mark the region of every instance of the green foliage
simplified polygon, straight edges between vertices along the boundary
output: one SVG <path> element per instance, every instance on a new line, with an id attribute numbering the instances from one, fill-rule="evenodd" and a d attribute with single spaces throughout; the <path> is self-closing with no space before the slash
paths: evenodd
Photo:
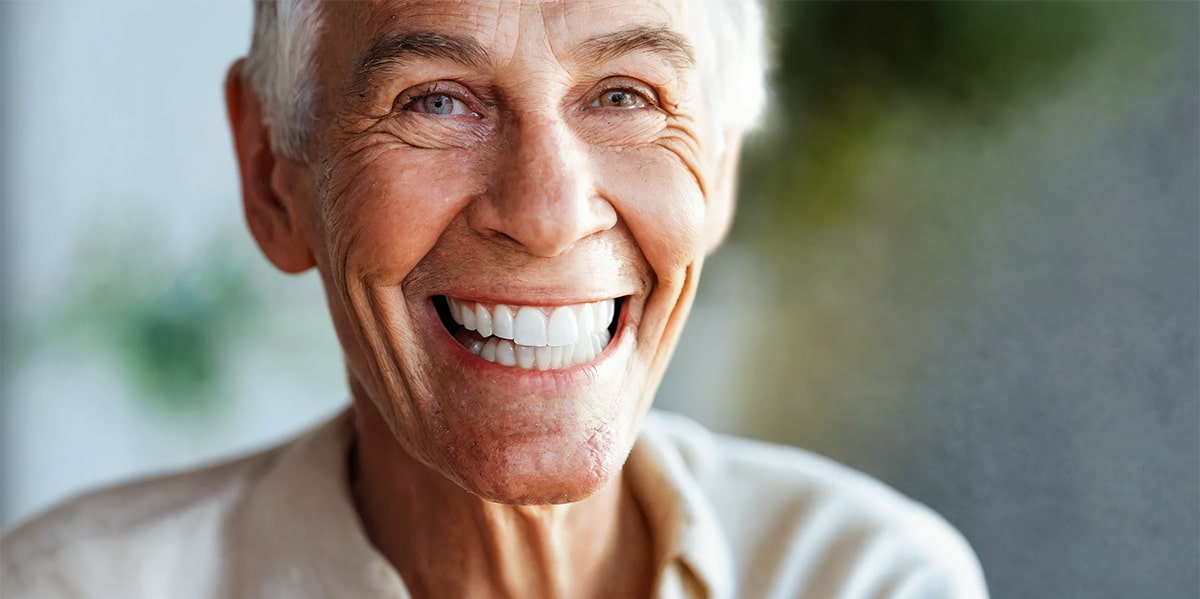
<path id="1" fill-rule="evenodd" d="M 161 246 L 143 237 L 134 242 L 135 233 L 123 226 L 106 230 L 87 242 L 86 257 L 78 262 L 82 265 L 61 305 L 51 310 L 52 338 L 79 342 L 118 362 L 147 404 L 168 413 L 196 413 L 210 410 L 220 403 L 219 385 L 229 370 L 224 358 L 238 341 L 245 326 L 261 311 L 262 303 L 243 258 L 234 255 L 226 241 L 219 239 L 197 254 L 194 261 L 181 263 L 151 249 Z"/>
<path id="2" fill-rule="evenodd" d="M 776 25 L 775 94 L 770 133 L 749 145 L 742 176 L 742 197 L 751 199 L 747 208 L 769 216 L 761 220 L 786 231 L 797 221 L 812 227 L 853 214 L 854 186 L 860 175 L 864 153 L 873 150 L 880 132 L 900 110 L 915 106 L 944 118 L 998 124 L 1032 93 L 1052 83 L 1101 40 L 1104 11 L 1088 2 L 783 2 L 770 5 Z"/>
<path id="3" fill-rule="evenodd" d="M 1095 10 L 1089 3 L 998 2 L 790 2 L 778 6 L 784 28 L 778 36 L 782 99 L 787 106 L 806 110 L 787 113 L 820 116 L 823 111 L 836 110 L 849 97 L 861 93 L 877 98 L 880 104 L 896 94 L 915 96 L 947 110 L 964 111 L 1007 105 L 1057 73 L 1097 42 L 1098 31 Z"/>

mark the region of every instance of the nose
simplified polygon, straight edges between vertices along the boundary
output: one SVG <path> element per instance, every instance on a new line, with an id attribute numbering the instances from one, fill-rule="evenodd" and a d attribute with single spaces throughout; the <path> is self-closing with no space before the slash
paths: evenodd
<path id="1" fill-rule="evenodd" d="M 473 229 L 486 236 L 515 242 L 527 253 L 541 257 L 554 257 L 565 252 L 580 240 L 613 227 L 617 219 L 614 207 L 597 192 L 587 154 L 565 123 L 549 116 L 514 124 L 496 156 L 492 176 L 487 191 L 468 207 L 467 221 Z"/>

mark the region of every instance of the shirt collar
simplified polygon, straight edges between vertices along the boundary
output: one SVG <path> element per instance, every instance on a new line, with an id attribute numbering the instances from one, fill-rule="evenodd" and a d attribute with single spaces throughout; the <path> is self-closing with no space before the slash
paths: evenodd
<path id="1" fill-rule="evenodd" d="M 231 518 L 228 552 L 231 571 L 226 578 L 234 585 L 224 596 L 352 596 L 406 599 L 410 596 L 398 574 L 369 541 L 351 497 L 347 464 L 353 433 L 353 411 L 348 410 L 284 447 L 260 479 L 240 501 Z M 677 597 L 718 599 L 732 596 L 732 565 L 727 544 L 713 508 L 677 450 L 655 425 L 657 418 L 652 411 L 625 466 L 628 481 L 650 524 L 659 571 L 657 596 L 664 599 Z"/>
<path id="2" fill-rule="evenodd" d="M 651 411 L 625 467 L 635 494 L 646 512 L 655 542 L 661 579 L 659 596 L 723 598 L 732 596 L 733 568 L 729 547 L 713 507 L 680 453 L 658 426 L 658 415 Z M 679 592 L 669 592 L 666 587 L 679 585 Z M 669 581 L 672 576 L 679 577 L 677 582 Z"/>
<path id="3" fill-rule="evenodd" d="M 227 562 L 233 571 L 226 577 L 235 587 L 221 596 L 304 597 L 314 596 L 376 597 L 390 599 L 410 599 L 398 574 L 369 541 L 352 499 L 347 466 L 353 434 L 353 410 L 347 410 L 287 445 L 234 511 Z"/>

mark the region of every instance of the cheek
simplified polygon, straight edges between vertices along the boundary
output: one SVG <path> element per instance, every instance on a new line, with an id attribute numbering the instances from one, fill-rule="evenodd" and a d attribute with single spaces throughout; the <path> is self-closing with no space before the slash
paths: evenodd
<path id="1" fill-rule="evenodd" d="M 703 255 L 703 231 L 707 213 L 705 198 L 695 174 L 677 155 L 658 147 L 648 147 L 635 151 L 626 151 L 607 156 L 597 163 L 603 165 L 600 171 L 605 173 L 603 191 L 612 200 L 655 275 L 652 290 L 645 304 L 638 329 L 638 351 L 647 359 L 648 389 L 656 388 L 677 342 L 695 290 L 697 269 Z"/>
<path id="2" fill-rule="evenodd" d="M 656 286 L 674 286 L 679 284 L 687 269 L 702 253 L 704 224 L 707 212 L 704 198 L 694 174 L 676 156 L 656 147 L 648 147 L 643 149 L 608 152 L 594 158 L 597 167 L 598 185 L 630 229 L 635 241 L 655 273 Z"/>
<path id="3" fill-rule="evenodd" d="M 335 171 L 348 174 L 349 180 L 331 182 L 326 217 L 330 239 L 331 266 L 338 278 L 357 276 L 369 285 L 398 285 L 428 252 L 466 203 L 479 189 L 469 161 L 457 152 L 424 150 L 406 148 L 386 151 L 365 165 L 340 165 Z"/>

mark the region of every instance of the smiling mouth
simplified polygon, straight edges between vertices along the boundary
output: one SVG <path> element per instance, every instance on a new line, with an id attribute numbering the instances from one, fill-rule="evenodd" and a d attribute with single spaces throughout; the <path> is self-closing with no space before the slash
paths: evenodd
<path id="1" fill-rule="evenodd" d="M 557 306 L 529 306 L 506 304 L 486 304 L 462 300 L 447 296 L 434 296 L 433 301 L 443 324 L 457 342 L 473 354 L 487 361 L 504 366 L 542 371 L 567 368 L 593 361 L 602 353 L 616 333 L 621 308 L 627 303 L 625 297 L 580 304 Z"/>

